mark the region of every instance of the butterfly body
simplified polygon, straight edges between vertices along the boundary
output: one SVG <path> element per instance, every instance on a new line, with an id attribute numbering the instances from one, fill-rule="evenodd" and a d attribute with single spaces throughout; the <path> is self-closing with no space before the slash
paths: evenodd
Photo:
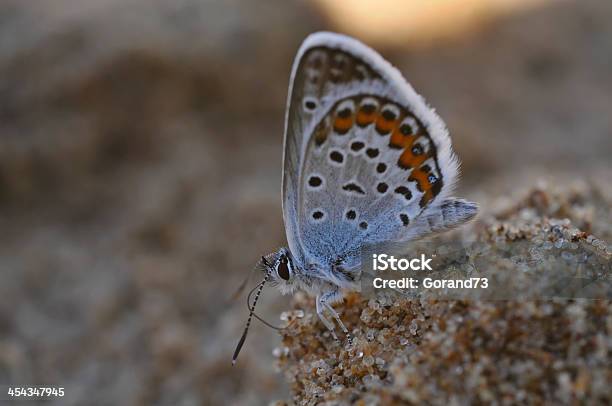
<path id="1" fill-rule="evenodd" d="M 405 242 L 461 225 L 477 214 L 477 204 L 451 197 L 458 174 L 459 163 L 452 150 L 450 137 L 444 123 L 404 79 L 400 73 L 371 48 L 348 36 L 321 31 L 308 36 L 297 53 L 291 75 L 285 123 L 282 190 L 283 210 L 288 246 L 262 259 L 261 267 L 284 294 L 303 289 L 316 296 L 317 314 L 335 338 L 333 318 L 344 332 L 349 334 L 331 305 L 341 299 L 343 290 L 358 289 L 361 248 L 367 245 L 389 242 Z"/>

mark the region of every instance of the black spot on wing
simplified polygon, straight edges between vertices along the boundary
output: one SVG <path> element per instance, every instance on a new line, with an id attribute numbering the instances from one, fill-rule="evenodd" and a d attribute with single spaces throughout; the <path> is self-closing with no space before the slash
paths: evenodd
<path id="1" fill-rule="evenodd" d="M 322 184 L 322 180 L 320 177 L 316 176 L 311 176 L 308 181 L 308 184 L 312 187 L 318 187 Z"/>
<path id="2" fill-rule="evenodd" d="M 412 198 L 412 194 L 409 188 L 405 186 L 399 186 L 393 191 L 398 194 L 403 195 L 406 200 L 410 200 Z"/>
<path id="3" fill-rule="evenodd" d="M 316 102 L 314 100 L 310 99 L 306 100 L 305 99 L 304 106 L 305 106 L 307 110 L 314 110 L 317 106 Z"/>
<path id="4" fill-rule="evenodd" d="M 343 118 L 347 118 L 351 116 L 352 112 L 350 108 L 346 107 L 345 108 L 341 110 L 337 113 L 338 117 Z"/>
<path id="5" fill-rule="evenodd" d="M 366 151 L 366 155 L 370 158 L 376 158 L 379 154 L 379 150 L 376 148 L 368 148 Z"/>
<path id="6" fill-rule="evenodd" d="M 350 183 L 346 184 L 341 188 L 345 191 L 346 191 L 363 195 L 365 195 L 365 192 L 362 187 L 356 184 L 357 183 Z"/>
<path id="7" fill-rule="evenodd" d="M 400 132 L 404 135 L 409 135 L 413 133 L 412 127 L 408 124 L 405 123 L 400 126 Z"/>
<path id="8" fill-rule="evenodd" d="M 393 111 L 389 110 L 384 110 L 382 113 L 383 118 L 388 121 L 392 121 L 396 119 L 397 117 L 395 113 Z"/>
<path id="9" fill-rule="evenodd" d="M 365 144 L 364 143 L 359 141 L 356 141 L 351 144 L 351 150 L 355 151 L 355 152 L 359 151 L 364 148 Z"/>
<path id="10" fill-rule="evenodd" d="M 331 160 L 337 163 L 343 163 L 344 159 L 344 158 L 343 154 L 338 151 L 332 151 L 329 156 Z"/>

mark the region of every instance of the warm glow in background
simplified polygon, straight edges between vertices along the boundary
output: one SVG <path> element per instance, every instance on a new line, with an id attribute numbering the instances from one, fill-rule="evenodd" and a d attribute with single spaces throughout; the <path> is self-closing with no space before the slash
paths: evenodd
<path id="1" fill-rule="evenodd" d="M 342 0 L 315 0 L 332 22 L 339 30 L 359 37 L 373 44 L 405 45 L 422 46 L 434 41 L 447 38 L 459 34 L 468 32 L 481 25 L 513 12 L 522 11 L 551 1 L 549 0 L 381 0 L 377 1 L 365 0 L 346 1 Z"/>

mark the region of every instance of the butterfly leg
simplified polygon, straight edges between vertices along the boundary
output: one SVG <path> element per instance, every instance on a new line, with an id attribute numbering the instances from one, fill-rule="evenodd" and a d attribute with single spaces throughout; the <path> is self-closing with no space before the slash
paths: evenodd
<path id="1" fill-rule="evenodd" d="M 316 308 L 317 314 L 322 323 L 326 326 L 329 331 L 336 342 L 341 343 L 337 336 L 335 331 L 335 327 L 333 323 L 324 313 L 328 306 L 324 301 L 325 294 L 317 297 L 316 302 Z"/>
<path id="2" fill-rule="evenodd" d="M 331 304 L 337 302 L 342 299 L 342 294 L 337 290 L 333 290 L 328 292 L 327 292 L 317 298 L 317 312 L 319 316 L 328 329 L 331 331 L 334 338 L 339 341 L 335 333 L 335 328 L 332 322 L 323 315 L 323 310 L 327 310 L 332 316 L 338 324 L 347 338 L 349 344 L 352 344 L 352 338 L 350 333 L 342 321 L 340 317 Z M 324 317 L 326 321 L 323 321 Z"/>

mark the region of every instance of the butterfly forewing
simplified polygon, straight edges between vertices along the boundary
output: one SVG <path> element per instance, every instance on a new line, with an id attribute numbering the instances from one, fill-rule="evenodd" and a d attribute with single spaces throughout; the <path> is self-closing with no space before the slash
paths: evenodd
<path id="1" fill-rule="evenodd" d="M 303 262 L 326 262 L 353 255 L 365 244 L 390 240 L 401 241 L 414 219 L 449 193 L 456 178 L 457 167 L 444 124 L 404 80 L 399 73 L 370 48 L 348 37 L 329 33 L 318 33 L 310 36 L 299 51 L 293 69 L 286 126 L 283 185 L 283 208 L 290 249 Z"/>

